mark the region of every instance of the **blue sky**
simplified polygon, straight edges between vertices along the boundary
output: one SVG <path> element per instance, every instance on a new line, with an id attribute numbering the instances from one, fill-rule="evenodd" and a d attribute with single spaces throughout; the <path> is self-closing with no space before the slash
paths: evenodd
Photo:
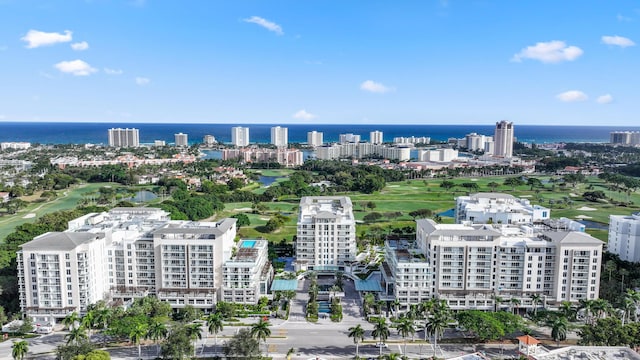
<path id="1" fill-rule="evenodd" d="M 357 1 L 282 0 L 228 1 L 202 0 L 0 0 L 0 121 L 44 121 L 217 123 L 490 124 L 505 118 L 517 124 L 565 125 L 639 125 L 640 103 L 640 54 L 635 42 L 640 42 L 640 4 L 636 1 L 585 0 L 487 1 L 483 0 Z"/>

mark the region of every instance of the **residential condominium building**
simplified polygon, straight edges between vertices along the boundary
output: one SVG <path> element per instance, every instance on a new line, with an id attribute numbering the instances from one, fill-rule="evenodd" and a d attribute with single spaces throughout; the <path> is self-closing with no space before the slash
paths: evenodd
<path id="1" fill-rule="evenodd" d="M 329 144 L 317 147 L 316 150 L 316 155 L 318 159 L 325 160 L 329 160 L 345 158 L 355 158 L 359 159 L 366 158 L 373 158 L 377 157 L 391 160 L 408 161 L 410 158 L 410 153 L 411 149 L 408 147 L 397 146 L 377 145 L 369 143 L 345 143 L 343 144 Z"/>
<path id="2" fill-rule="evenodd" d="M 396 137 L 393 139 L 393 143 L 396 144 L 426 144 L 424 145 L 430 144 L 430 137 L 418 137 L 413 136 L 409 137 Z"/>
<path id="3" fill-rule="evenodd" d="M 218 222 L 171 221 L 167 212 L 154 208 L 114 208 L 108 212 L 92 213 L 70 221 L 66 231 L 45 233 L 22 245 L 17 255 L 21 311 L 39 321 L 53 323 L 73 311 L 84 312 L 87 306 L 100 300 L 124 302 L 152 294 L 178 308 L 188 305 L 207 310 L 212 308 L 222 292 L 222 264 L 230 258 L 236 233 L 235 219 L 224 219 Z"/>
<path id="4" fill-rule="evenodd" d="M 19 150 L 23 150 L 28 149 L 32 146 L 30 142 L 1 142 L 0 145 L 0 150 L 12 149 Z"/>
<path id="5" fill-rule="evenodd" d="M 188 134 L 180 133 L 176 133 L 178 134 L 174 134 L 175 144 L 175 146 L 182 147 L 187 147 L 188 145 Z"/>
<path id="6" fill-rule="evenodd" d="M 209 146 L 213 145 L 217 143 L 215 136 L 211 135 L 204 135 L 203 140 L 203 144 Z"/>
<path id="7" fill-rule="evenodd" d="M 231 132 L 232 141 L 232 145 L 234 145 L 237 147 L 241 147 L 248 146 L 249 144 L 249 128 L 245 127 L 232 127 Z"/>
<path id="8" fill-rule="evenodd" d="M 550 219 L 550 209 L 539 205 L 532 205 L 528 199 L 519 199 L 511 195 L 502 193 L 478 193 L 467 196 L 460 196 L 456 198 L 455 218 L 457 223 L 467 222 L 478 223 L 519 224 L 528 224 L 539 223 Z"/>
<path id="9" fill-rule="evenodd" d="M 458 158 L 458 150 L 453 149 L 449 148 L 441 148 L 443 149 L 425 150 L 418 150 L 418 161 L 425 162 L 450 162 Z"/>
<path id="10" fill-rule="evenodd" d="M 259 148 L 247 147 L 249 148 L 235 149 L 222 149 L 222 160 L 239 159 L 247 163 L 254 162 L 276 162 L 286 167 L 290 167 L 302 165 L 304 156 L 300 150 L 296 149 L 279 148 L 275 149 Z"/>
<path id="11" fill-rule="evenodd" d="M 286 147 L 288 144 L 288 128 L 284 127 L 277 126 L 271 128 L 271 144 L 274 145 L 278 147 Z"/>
<path id="12" fill-rule="evenodd" d="M 513 154 L 514 132 L 514 127 L 512 122 L 508 122 L 504 120 L 496 123 L 494 138 L 493 137 L 494 145 L 494 156 L 500 157 L 511 158 Z"/>
<path id="13" fill-rule="evenodd" d="M 139 138 L 139 130 L 135 128 L 128 128 L 124 129 L 120 128 L 112 128 L 108 130 L 108 142 L 109 146 L 114 147 L 137 147 L 140 145 Z"/>
<path id="14" fill-rule="evenodd" d="M 356 230 L 352 204 L 349 197 L 339 196 L 313 196 L 309 197 L 301 197 L 297 225 L 296 256 L 296 270 L 316 270 L 327 269 L 344 270 L 344 267 L 354 261 L 356 257 Z"/>
<path id="15" fill-rule="evenodd" d="M 435 297 L 446 300 L 453 309 L 493 310 L 500 307 L 509 307 L 510 299 L 519 299 L 519 308 L 531 308 L 541 305 L 532 303 L 531 295 L 540 295 L 548 306 L 558 306 L 563 301 L 575 302 L 597 299 L 599 294 L 600 271 L 603 243 L 583 232 L 559 231 L 536 231 L 531 227 L 525 226 L 474 224 L 438 224 L 430 219 L 417 220 L 417 236 L 415 242 L 387 242 L 386 246 L 388 259 L 382 265 L 383 283 L 387 296 L 393 296 L 406 306 L 419 303 L 426 298 Z M 496 303 L 496 297 L 508 302 L 503 304 Z"/>
<path id="16" fill-rule="evenodd" d="M 314 147 L 321 146 L 323 143 L 323 133 L 321 132 L 316 131 L 312 131 L 307 133 L 307 144 L 310 146 Z"/>
<path id="17" fill-rule="evenodd" d="M 608 251 L 619 256 L 621 260 L 633 262 L 640 262 L 640 213 L 636 213 L 629 216 L 614 215 L 610 215 L 608 238 Z"/>
<path id="18" fill-rule="evenodd" d="M 610 143 L 618 145 L 640 145 L 640 132 L 636 131 L 615 131 L 610 133 Z"/>
<path id="19" fill-rule="evenodd" d="M 223 270 L 223 288 L 222 301 L 246 304 L 256 304 L 262 296 L 266 296 L 269 291 L 269 287 L 273 278 L 273 269 L 268 259 L 268 240 L 241 240 L 236 250 L 235 255 L 229 260 L 224 263 Z"/>
<path id="20" fill-rule="evenodd" d="M 347 133 L 345 134 L 340 134 L 339 137 L 339 142 L 340 144 L 351 143 L 357 143 L 361 141 L 361 136 L 356 134 L 351 133 Z"/>
<path id="21" fill-rule="evenodd" d="M 384 142 L 383 139 L 383 132 L 379 131 L 374 131 L 370 132 L 370 141 L 368 141 L 372 144 L 381 144 Z"/>

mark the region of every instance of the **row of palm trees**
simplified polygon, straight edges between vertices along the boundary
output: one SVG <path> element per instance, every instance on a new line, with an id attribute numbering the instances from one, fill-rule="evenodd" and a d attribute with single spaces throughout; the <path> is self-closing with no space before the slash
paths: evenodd
<path id="1" fill-rule="evenodd" d="M 420 319 L 425 321 L 423 328 L 426 342 L 429 337 L 433 337 L 434 352 L 437 351 L 437 341 L 442 338 L 445 330 L 453 318 L 450 308 L 445 300 L 431 299 L 416 306 L 411 306 L 408 312 L 402 317 L 397 317 L 395 323 L 395 327 L 399 335 L 403 338 L 404 342 L 403 352 L 406 354 L 407 339 L 411 335 L 412 341 L 417 331 L 415 321 Z M 374 328 L 371 333 L 372 338 L 379 340 L 380 355 L 382 355 L 382 348 L 385 341 L 390 335 L 390 325 L 384 317 L 381 316 L 373 319 Z M 356 349 L 356 358 L 359 357 L 359 344 L 364 340 L 365 334 L 365 330 L 359 325 L 349 328 L 348 337 L 353 339 Z"/>

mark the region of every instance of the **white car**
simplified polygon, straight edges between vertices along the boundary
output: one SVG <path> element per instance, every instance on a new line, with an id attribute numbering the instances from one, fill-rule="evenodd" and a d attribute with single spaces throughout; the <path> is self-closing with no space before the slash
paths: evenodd
<path id="1" fill-rule="evenodd" d="M 388 348 L 388 345 L 386 343 L 378 342 L 379 343 L 375 343 L 374 346 L 378 348 Z"/>

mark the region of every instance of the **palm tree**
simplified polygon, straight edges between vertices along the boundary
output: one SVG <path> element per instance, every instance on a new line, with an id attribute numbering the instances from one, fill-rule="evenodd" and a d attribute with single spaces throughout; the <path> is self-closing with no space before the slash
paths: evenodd
<path id="1" fill-rule="evenodd" d="M 221 314 L 217 313 L 213 313 L 208 316 L 206 321 L 207 321 L 208 330 L 209 332 L 214 334 L 215 338 L 215 345 L 217 345 L 217 333 L 223 330 L 223 320 Z"/>
<path id="2" fill-rule="evenodd" d="M 512 310 L 514 314 L 516 314 L 518 310 L 518 306 L 522 303 L 521 302 L 518 298 L 512 298 L 511 297 L 510 302 L 512 306 Z"/>
<path id="3" fill-rule="evenodd" d="M 619 274 L 621 275 L 621 291 L 624 291 L 624 284 L 625 276 L 629 275 L 629 271 L 623 268 L 619 270 Z"/>
<path id="4" fill-rule="evenodd" d="M 148 329 L 146 337 L 152 340 L 156 343 L 157 347 L 157 352 L 159 355 L 160 346 L 159 348 L 158 340 L 166 338 L 168 334 L 168 330 L 165 324 L 155 319 L 153 319 L 151 324 Z"/>
<path id="5" fill-rule="evenodd" d="M 492 297 L 494 301 L 494 312 L 497 312 L 499 308 L 500 304 L 502 304 L 504 301 L 505 300 L 501 297 L 497 295 L 493 295 Z"/>
<path id="6" fill-rule="evenodd" d="M 100 325 L 102 329 L 106 329 L 108 326 L 109 320 L 110 320 L 112 316 L 112 312 L 110 308 L 105 307 L 94 310 L 96 311 L 95 316 L 95 320 L 94 318 L 95 323 Z"/>
<path id="7" fill-rule="evenodd" d="M 250 331 L 251 336 L 255 338 L 259 341 L 262 340 L 265 344 L 267 358 L 268 356 L 268 348 L 266 340 L 271 334 L 271 329 L 268 327 L 272 325 L 266 320 L 261 318 L 258 323 L 253 324 Z"/>
<path id="8" fill-rule="evenodd" d="M 569 319 L 573 318 L 575 310 L 572 303 L 568 301 L 562 301 L 560 304 L 559 308 L 559 312 L 565 317 Z"/>
<path id="9" fill-rule="evenodd" d="M 579 302 L 579 309 L 583 309 L 585 312 L 585 322 L 589 324 L 592 324 L 593 320 L 594 305 L 595 305 L 594 300 L 585 299 L 581 299 Z"/>
<path id="10" fill-rule="evenodd" d="M 27 341 L 23 340 L 21 341 L 15 342 L 12 346 L 12 355 L 13 359 L 17 360 L 21 360 L 25 357 L 28 352 L 29 345 Z"/>
<path id="11" fill-rule="evenodd" d="M 449 311 L 436 311 L 431 318 L 430 317 L 425 325 L 425 335 L 432 335 L 434 338 L 434 357 L 437 350 L 437 343 L 438 339 L 442 337 L 444 331 L 448 325 L 450 319 L 450 315 Z"/>
<path id="12" fill-rule="evenodd" d="M 534 316 L 537 315 L 537 310 L 538 306 L 542 301 L 542 296 L 539 294 L 533 294 L 531 295 L 531 299 L 533 306 Z"/>
<path id="13" fill-rule="evenodd" d="M 412 320 L 411 320 L 407 318 L 403 318 L 399 323 L 398 321 L 396 328 L 399 334 L 403 337 L 404 343 L 403 355 L 404 354 L 406 354 L 406 349 L 407 343 L 406 338 L 410 335 L 414 336 L 415 332 L 415 328 Z"/>
<path id="14" fill-rule="evenodd" d="M 387 354 L 382 358 L 385 360 L 400 360 L 403 358 L 401 354 L 397 353 L 389 353 L 391 354 Z"/>
<path id="15" fill-rule="evenodd" d="M 359 358 L 359 343 L 364 340 L 364 334 L 365 332 L 361 325 L 359 324 L 354 327 L 349 327 L 348 332 L 349 330 L 348 337 L 353 338 L 354 343 L 356 346 L 356 358 Z"/>
<path id="16" fill-rule="evenodd" d="M 77 312 L 73 312 L 69 314 L 62 320 L 63 325 L 68 329 L 70 330 L 74 328 L 76 328 L 76 324 L 79 324 L 81 320 Z"/>
<path id="17" fill-rule="evenodd" d="M 66 344 L 72 343 L 72 342 L 76 344 L 76 345 L 82 340 L 83 340 L 87 339 L 87 335 L 84 328 L 80 327 L 73 327 L 65 337 L 66 341 L 67 340 Z"/>
<path id="18" fill-rule="evenodd" d="M 385 318 L 379 316 L 374 323 L 374 329 L 372 332 L 372 336 L 375 340 L 375 338 L 379 338 L 381 344 L 379 344 L 380 356 L 382 355 L 382 345 L 390 335 L 390 331 Z"/>
<path id="19" fill-rule="evenodd" d="M 83 316 L 81 320 L 80 325 L 89 331 L 89 338 L 91 338 L 92 330 L 94 327 L 96 323 L 96 314 L 95 310 L 90 310 Z"/>
<path id="20" fill-rule="evenodd" d="M 147 329 L 147 325 L 144 323 L 137 323 L 130 331 L 128 335 L 130 340 L 133 344 L 137 345 L 138 349 L 138 358 L 141 358 L 141 345 L 140 343 L 142 339 L 146 336 L 148 332 Z"/>
<path id="21" fill-rule="evenodd" d="M 186 326 L 186 331 L 187 335 L 190 339 L 194 341 L 194 358 L 196 354 L 196 352 L 197 340 L 202 339 L 202 335 L 201 333 L 202 329 L 202 324 L 200 323 L 191 323 Z"/>
<path id="22" fill-rule="evenodd" d="M 569 326 L 569 323 L 566 317 L 562 316 L 557 316 L 547 324 L 551 329 L 551 336 L 554 341 L 556 341 L 558 346 L 560 342 L 566 340 L 566 337 Z"/>
<path id="23" fill-rule="evenodd" d="M 399 309 L 401 304 L 399 300 L 397 299 L 395 299 L 391 304 L 393 308 L 394 314 L 394 316 L 397 320 L 399 313 Z"/>

